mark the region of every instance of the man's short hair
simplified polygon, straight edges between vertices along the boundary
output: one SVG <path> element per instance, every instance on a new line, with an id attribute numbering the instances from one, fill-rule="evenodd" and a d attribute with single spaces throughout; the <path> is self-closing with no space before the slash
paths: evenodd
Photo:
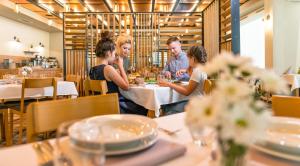
<path id="1" fill-rule="evenodd" d="M 173 42 L 180 42 L 179 38 L 175 36 L 171 37 L 167 40 L 167 45 L 171 44 Z"/>

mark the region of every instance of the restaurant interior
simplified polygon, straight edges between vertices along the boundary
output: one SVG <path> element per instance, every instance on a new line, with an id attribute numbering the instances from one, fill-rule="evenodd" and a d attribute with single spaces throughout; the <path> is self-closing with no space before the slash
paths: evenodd
<path id="1" fill-rule="evenodd" d="M 15 166 L 23 165 L 34 166 L 115 166 L 163 165 L 168 166 L 293 166 L 300 165 L 300 20 L 299 16 L 300 6 L 299 0 L 1 0 L 0 9 L 0 165 Z"/>

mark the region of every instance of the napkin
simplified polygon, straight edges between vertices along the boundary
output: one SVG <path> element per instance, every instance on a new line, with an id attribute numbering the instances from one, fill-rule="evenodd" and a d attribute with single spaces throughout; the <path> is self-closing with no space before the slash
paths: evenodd
<path id="1" fill-rule="evenodd" d="M 145 150 L 130 154 L 124 155 L 107 157 L 106 160 L 105 165 L 110 166 L 141 166 L 139 165 L 148 166 L 157 165 L 165 162 L 178 157 L 182 155 L 186 152 L 186 147 L 183 145 L 175 143 L 161 139 L 159 139 L 154 145 L 149 148 Z"/>

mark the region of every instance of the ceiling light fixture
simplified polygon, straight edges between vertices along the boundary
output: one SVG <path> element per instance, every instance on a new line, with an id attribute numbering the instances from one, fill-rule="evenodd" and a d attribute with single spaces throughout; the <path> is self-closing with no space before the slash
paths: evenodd
<path id="1" fill-rule="evenodd" d="M 193 12 L 195 10 L 199 3 L 199 0 L 198 1 L 194 3 L 194 4 L 190 10 L 187 12 Z"/>
<path id="2" fill-rule="evenodd" d="M 18 13 L 19 13 L 19 5 L 17 4 L 15 4 L 15 12 Z"/>
<path id="3" fill-rule="evenodd" d="M 48 24 L 50 27 L 53 23 L 53 21 L 52 20 L 48 20 Z"/>
<path id="4" fill-rule="evenodd" d="M 69 5 L 65 5 L 65 10 L 66 12 L 70 12 L 70 6 Z"/>

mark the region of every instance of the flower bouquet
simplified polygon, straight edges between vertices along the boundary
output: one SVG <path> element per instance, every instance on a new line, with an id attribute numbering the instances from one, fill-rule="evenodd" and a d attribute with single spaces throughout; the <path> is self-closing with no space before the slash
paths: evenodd
<path id="1" fill-rule="evenodd" d="M 288 89 L 286 83 L 276 74 L 274 72 L 254 67 L 251 63 L 251 59 L 240 56 L 234 56 L 228 53 L 222 53 L 204 66 L 202 70 L 212 77 L 216 78 L 215 86 L 210 95 L 199 97 L 195 97 L 191 99 L 185 108 L 186 113 L 186 123 L 189 128 L 194 130 L 196 129 L 201 130 L 205 126 L 214 128 L 216 132 L 220 149 L 222 155 L 221 159 L 221 163 L 226 166 L 242 165 L 248 146 L 249 146 L 264 136 L 265 130 L 268 126 L 268 119 L 271 117 L 272 113 L 270 109 L 266 103 L 260 100 L 259 95 L 260 94 L 251 82 L 258 79 L 263 85 L 264 91 L 274 93 L 286 93 Z"/>
<path id="2" fill-rule="evenodd" d="M 21 75 L 25 77 L 32 73 L 33 72 L 32 68 L 28 66 L 25 66 L 21 68 Z"/>

